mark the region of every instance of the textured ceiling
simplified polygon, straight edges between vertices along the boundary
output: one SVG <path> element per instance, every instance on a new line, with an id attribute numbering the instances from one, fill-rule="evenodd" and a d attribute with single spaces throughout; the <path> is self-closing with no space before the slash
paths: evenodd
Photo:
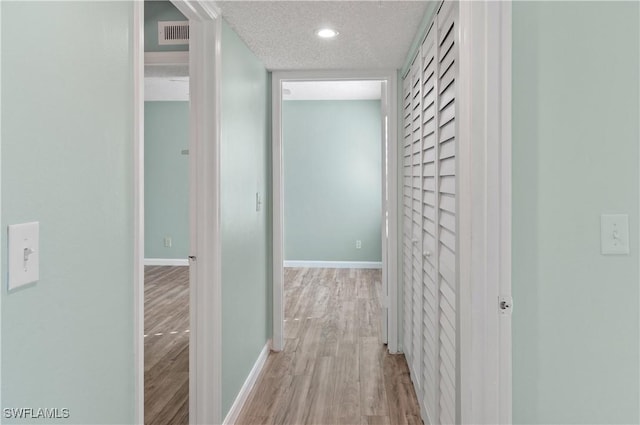
<path id="1" fill-rule="evenodd" d="M 428 5 L 429 1 L 312 1 L 235 1 L 216 1 L 226 20 L 269 70 L 305 70 L 392 68 L 401 67 Z M 326 40 L 317 38 L 314 31 L 327 25 L 340 32 L 335 39 Z"/>

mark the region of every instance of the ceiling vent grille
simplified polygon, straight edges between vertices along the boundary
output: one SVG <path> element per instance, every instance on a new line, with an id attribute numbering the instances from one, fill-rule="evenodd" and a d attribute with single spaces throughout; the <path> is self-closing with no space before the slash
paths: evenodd
<path id="1" fill-rule="evenodd" d="M 158 21 L 158 45 L 185 45 L 189 44 L 189 21 Z"/>

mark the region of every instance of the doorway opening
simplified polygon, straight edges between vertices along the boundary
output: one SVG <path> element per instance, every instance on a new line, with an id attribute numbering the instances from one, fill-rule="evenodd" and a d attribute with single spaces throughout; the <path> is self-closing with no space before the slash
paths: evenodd
<path id="1" fill-rule="evenodd" d="M 145 378 L 145 275 L 145 152 L 144 139 L 145 63 L 165 69 L 155 77 L 171 77 L 171 85 L 189 89 L 188 121 L 188 146 L 179 149 L 178 157 L 187 162 L 188 176 L 188 257 L 179 258 L 171 267 L 180 266 L 183 276 L 181 277 L 188 301 L 182 309 L 181 318 L 185 328 L 168 330 L 170 336 L 172 331 L 188 335 L 187 395 L 179 413 L 168 419 L 173 423 L 219 423 L 221 415 L 221 317 L 220 268 L 219 171 L 220 110 L 219 103 L 220 73 L 220 13 L 213 3 L 203 0 L 175 0 L 162 2 L 134 2 L 133 50 L 135 147 L 134 152 L 134 315 L 136 406 L 136 424 L 145 422 Z M 145 5 L 172 4 L 188 22 L 189 52 L 145 52 Z M 161 234 L 160 243 L 164 249 L 173 247 L 176 240 L 172 235 Z M 184 26 L 184 21 L 174 22 L 170 25 Z M 184 69 L 183 73 L 175 74 L 175 67 Z M 154 30 L 159 32 L 160 26 L 156 21 Z M 186 33 L 178 31 L 182 39 Z"/>
<path id="2" fill-rule="evenodd" d="M 395 73 L 334 73 L 282 72 L 273 74 L 273 138 L 274 240 L 273 349 L 278 352 L 284 349 L 287 330 L 294 333 L 300 327 L 293 312 L 302 292 L 312 293 L 317 289 L 312 281 L 330 278 L 333 282 L 348 282 L 365 292 L 365 282 L 374 282 L 367 288 L 377 292 L 371 300 L 373 309 L 381 312 L 368 319 L 375 321 L 379 334 L 379 343 L 386 343 L 391 354 L 398 352 L 397 325 L 397 229 L 396 104 Z M 367 119 L 374 119 L 373 133 L 367 137 L 364 130 L 356 125 Z M 353 109 L 358 101 L 361 116 L 350 118 L 349 108 Z M 339 127 L 343 127 L 350 142 L 338 140 Z M 325 288 L 325 296 L 339 297 Z M 303 117 L 315 110 L 321 115 Z M 379 287 L 374 286 L 378 276 Z"/>
<path id="3" fill-rule="evenodd" d="M 282 124 L 284 204 L 284 262 L 285 344 L 296 339 L 301 346 L 311 342 L 313 331 L 326 334 L 325 347 L 328 353 L 335 350 L 341 342 L 352 344 L 365 336 L 386 344 L 382 329 L 387 324 L 382 319 L 382 241 L 387 225 L 382 213 L 383 147 L 386 140 L 383 111 L 381 106 L 383 81 L 317 81 L 287 82 L 283 83 Z"/>
<path id="4" fill-rule="evenodd" d="M 189 182 L 189 138 L 190 116 L 189 93 L 189 40 L 172 40 L 168 45 L 162 30 L 166 25 L 187 26 L 189 20 L 169 1 L 144 1 L 145 53 L 144 86 L 144 275 L 144 424 L 189 424 L 189 385 L 190 294 L 189 253 L 190 249 Z"/>

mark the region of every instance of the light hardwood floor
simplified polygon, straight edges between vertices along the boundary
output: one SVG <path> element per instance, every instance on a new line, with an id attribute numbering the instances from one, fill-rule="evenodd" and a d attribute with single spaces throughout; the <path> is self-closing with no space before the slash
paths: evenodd
<path id="1" fill-rule="evenodd" d="M 189 267 L 146 266 L 144 290 L 145 294 L 145 314 L 144 367 L 145 425 L 175 425 L 188 424 L 189 356 Z"/>
<path id="2" fill-rule="evenodd" d="M 336 424 L 359 425 L 407 425 L 422 424 L 418 405 L 404 356 L 388 354 L 386 347 L 380 343 L 380 271 L 356 269 L 288 269 L 285 274 L 285 350 L 279 353 L 271 353 L 259 378 L 236 424 L 241 425 L 261 425 L 268 424 L 287 425 Z"/>

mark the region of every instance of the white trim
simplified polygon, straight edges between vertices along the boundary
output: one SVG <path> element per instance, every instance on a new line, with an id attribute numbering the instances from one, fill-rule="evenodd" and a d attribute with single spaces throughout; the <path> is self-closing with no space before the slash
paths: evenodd
<path id="1" fill-rule="evenodd" d="M 3 304 L 5 292 L 3 287 L 0 293 L 0 329 L 2 329 L 2 309 L 1 305 Z M 0 334 L 0 382 L 2 382 L 1 378 L 2 376 L 2 339 Z M 0 221 L 1 223 L 2 200 L 1 202 L 2 197 L 1 172 L 1 160 L 0 162 Z M 0 385 L 0 403 L 2 399 L 2 385 Z M 2 8 L 0 5 L 0 22 L 2 22 Z M 2 245 L 0 242 L 0 255 L 4 255 L 3 252 Z M 1 123 L 2 119 L 1 118 L 2 114 L 0 114 L 0 134 L 2 134 L 1 129 L 2 124 Z M 0 260 L 0 276 L 2 276 L 2 263 Z M 2 67 L 0 65 L 0 81 L 2 81 L 1 77 L 2 71 L 1 72 Z M 2 88 L 0 83 L 0 99 L 2 99 L 1 94 Z M 0 30 L 0 47 L 1 45 L 1 32 Z M 3 422 L 0 416 L 0 425 Z M 1 144 L 0 142 L 0 154 L 1 152 Z M 134 349 L 135 351 L 135 344 Z M 1 153 L 0 156 L 1 159 Z M 137 386 L 137 380 L 136 383 Z"/>
<path id="2" fill-rule="evenodd" d="M 386 252 L 386 272 L 387 302 L 387 347 L 390 353 L 394 354 L 398 352 L 400 327 L 398 300 L 398 237 L 399 233 L 398 202 L 399 184 L 400 180 L 398 176 L 399 169 L 398 164 L 398 126 L 397 122 L 399 114 L 398 109 L 398 84 L 396 71 L 391 71 L 387 74 L 386 83 L 386 112 L 388 117 L 387 126 L 387 140 L 386 153 L 387 173 L 386 190 L 388 190 L 386 208 L 388 223 L 388 233 L 382 242 Z"/>
<path id="3" fill-rule="evenodd" d="M 190 254 L 198 257 L 190 269 L 189 410 L 189 424 L 221 424 L 221 345 L 222 340 L 221 317 L 220 192 L 219 188 L 220 136 L 220 14 L 215 5 L 207 0 L 172 0 L 173 4 L 189 19 L 191 35 L 189 60 L 191 101 L 190 106 L 190 182 Z M 143 30 L 144 2 L 135 2 L 133 47 L 135 152 L 134 157 L 134 324 L 136 339 L 134 344 L 135 358 L 135 422 L 144 424 L 144 391 L 143 380 L 144 366 L 143 317 L 144 313 L 143 280 L 144 225 L 143 186 L 143 87 L 144 81 Z M 174 58 L 185 54 L 179 52 Z"/>
<path id="4" fill-rule="evenodd" d="M 512 297 L 512 284 L 511 280 L 512 272 L 512 1 L 505 1 L 499 6 L 497 28 L 500 28 L 498 66 L 500 70 L 499 82 L 500 86 L 499 110 L 500 116 L 500 133 L 497 143 L 500 157 L 495 159 L 499 168 L 500 190 L 499 200 L 493 204 L 493 211 L 499 214 L 499 238 L 497 242 L 499 246 L 499 285 L 498 289 L 500 297 Z M 509 424 L 513 423 L 512 412 L 512 318 L 510 314 L 506 316 L 500 315 L 498 355 L 499 374 L 498 417 L 500 424 Z"/>
<path id="5" fill-rule="evenodd" d="M 383 240 L 387 240 L 388 218 L 388 214 L 385 207 L 387 203 L 387 187 L 388 159 L 387 150 L 389 135 L 388 122 L 389 116 L 387 108 L 388 102 L 387 81 L 378 82 L 379 86 L 381 105 L 381 145 L 379 146 L 382 163 L 381 184 L 382 190 L 380 194 L 380 203 L 383 214 L 380 224 L 381 235 Z M 388 297 L 388 273 L 387 266 L 389 259 L 389 251 L 384 249 L 381 252 L 382 259 L 381 264 L 382 274 L 385 278 L 381 279 L 382 289 L 384 296 L 382 307 L 382 313 L 379 318 L 381 327 L 382 341 L 384 344 L 388 344 L 388 320 L 389 312 L 388 308 L 389 304 Z"/>
<path id="6" fill-rule="evenodd" d="M 511 423 L 511 316 L 499 314 L 499 296 L 511 296 L 511 278 L 511 1 L 497 2 L 460 2 L 460 202 L 460 298 L 460 419 L 463 424 L 491 423 L 500 424 Z"/>
<path id="7" fill-rule="evenodd" d="M 398 179 L 397 154 L 398 138 L 397 121 L 398 117 L 397 70 L 349 70 L 347 71 L 278 71 L 272 73 L 272 102 L 273 136 L 272 140 L 273 204 L 273 334 L 272 347 L 274 351 L 282 351 L 284 344 L 284 315 L 283 282 L 284 277 L 283 248 L 283 225 L 284 217 L 282 165 L 281 116 L 282 96 L 282 82 L 287 81 L 376 80 L 387 81 L 387 109 L 389 116 L 389 142 L 387 147 L 388 173 L 387 187 L 389 191 L 387 207 L 389 216 L 389 235 L 388 240 L 382 237 L 382 247 L 387 253 L 387 275 L 382 277 L 388 281 L 388 351 L 395 354 L 398 350 L 399 321 L 398 316 L 398 266 L 397 262 L 398 236 Z"/>
<path id="8" fill-rule="evenodd" d="M 133 109 L 134 115 L 133 120 L 134 132 L 133 143 L 134 149 L 133 153 L 134 201 L 134 221 L 133 226 L 134 236 L 133 289 L 134 309 L 133 313 L 134 327 L 134 370 L 135 392 L 135 424 L 144 425 L 144 283 L 144 268 L 143 264 L 144 252 L 144 2 L 134 2 L 133 7 Z"/>
<path id="9" fill-rule="evenodd" d="M 178 52 L 144 52 L 144 65 L 185 65 L 189 64 L 189 51 L 180 51 Z"/>
<path id="10" fill-rule="evenodd" d="M 222 419 L 222 378 L 222 334 L 220 210 L 220 93 L 221 79 L 220 56 L 221 19 L 218 11 L 211 2 L 204 0 L 173 0 L 174 5 L 189 19 L 190 31 L 190 50 L 189 61 L 190 83 L 190 214 L 190 255 L 197 259 L 190 266 L 190 348 L 189 377 L 190 384 L 189 399 L 189 424 L 220 424 Z"/>
<path id="11" fill-rule="evenodd" d="M 223 422 L 223 425 L 234 425 L 237 420 L 242 409 L 247 401 L 252 390 L 265 364 L 270 352 L 271 340 L 269 340 L 262 349 L 256 361 L 230 409 Z"/>
<path id="12" fill-rule="evenodd" d="M 189 266 L 189 259 L 173 259 L 151 258 L 144 258 L 144 266 Z"/>
<path id="13" fill-rule="evenodd" d="M 283 191 L 283 175 L 281 129 L 282 87 L 282 77 L 275 71 L 272 76 L 272 174 L 273 217 L 272 236 L 273 250 L 272 255 L 273 263 L 272 278 L 273 294 L 272 299 L 273 319 L 272 347 L 274 351 L 282 351 L 284 347 L 284 272 L 283 217 L 284 206 Z"/>
<path id="14" fill-rule="evenodd" d="M 383 262 L 359 261 L 318 261 L 296 260 L 286 260 L 283 262 L 285 268 L 329 268 L 362 269 L 383 269 Z"/>

